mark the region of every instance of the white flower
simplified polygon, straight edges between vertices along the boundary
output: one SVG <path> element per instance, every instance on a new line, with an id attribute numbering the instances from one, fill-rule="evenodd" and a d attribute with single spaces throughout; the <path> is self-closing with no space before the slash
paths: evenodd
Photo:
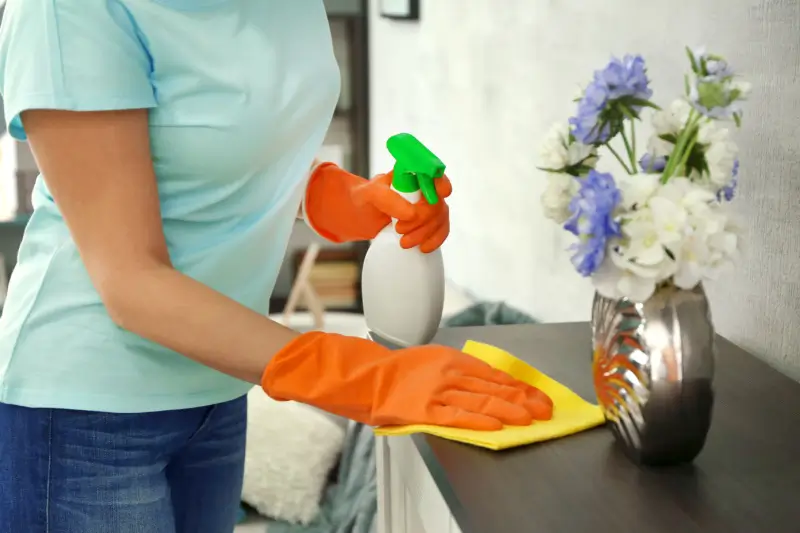
<path id="1" fill-rule="evenodd" d="M 663 139 L 660 136 L 668 135 L 676 137 L 681 133 L 689 118 L 692 109 L 689 103 L 684 99 L 679 99 L 672 102 L 668 108 L 655 111 L 652 116 L 652 124 L 654 132 L 648 142 L 648 152 L 656 157 L 661 157 L 670 156 L 676 146 L 671 142 Z"/>
<path id="2" fill-rule="evenodd" d="M 638 303 L 648 299 L 659 284 L 671 280 L 678 288 L 691 289 L 704 279 L 713 279 L 738 256 L 740 242 L 738 230 L 712 192 L 702 185 L 683 177 L 673 178 L 663 185 L 643 179 L 637 186 L 635 178 L 620 181 L 623 198 L 621 217 L 622 238 L 609 241 L 606 260 L 591 279 L 599 293 L 610 298 L 627 298 Z M 648 174 L 641 177 L 652 179 Z"/>
<path id="3" fill-rule="evenodd" d="M 681 242 L 688 214 L 680 204 L 665 197 L 654 195 L 635 211 L 623 218 L 622 231 L 625 238 L 623 245 L 619 247 L 618 266 L 626 268 L 637 275 L 661 281 L 674 272 L 674 261 L 667 251 Z"/>
<path id="4" fill-rule="evenodd" d="M 660 176 L 655 174 L 643 174 L 629 175 L 623 174 L 617 180 L 617 185 L 620 190 L 622 195 L 622 199 L 620 207 L 626 210 L 631 210 L 635 207 L 644 205 L 655 192 L 659 185 Z"/>
<path id="5" fill-rule="evenodd" d="M 672 192 L 682 189 L 683 193 L 681 201 L 687 210 L 688 216 L 681 241 L 670 249 L 675 258 L 677 268 L 672 280 L 677 287 L 688 290 L 693 288 L 704 279 L 715 279 L 723 267 L 732 263 L 738 252 L 739 237 L 723 206 L 715 200 L 714 195 L 700 185 L 683 180 L 678 182 Z"/>
<path id="6" fill-rule="evenodd" d="M 663 196 L 655 195 L 648 203 L 658 240 L 663 246 L 668 248 L 680 241 L 689 216 L 686 210 L 682 204 L 671 200 Z"/>
<path id="7" fill-rule="evenodd" d="M 702 279 L 705 273 L 705 266 L 708 256 L 708 247 L 703 233 L 698 232 L 688 234 L 677 250 L 679 252 L 676 258 L 677 266 L 677 270 L 673 278 L 673 283 L 680 288 L 690 290 L 694 288 Z"/>
<path id="8" fill-rule="evenodd" d="M 694 213 L 707 210 L 709 203 L 714 202 L 716 198 L 714 193 L 685 177 L 673 177 L 665 184 L 660 186 L 655 193 L 659 197 L 666 198 L 675 203 L 679 204 L 690 213 Z"/>
<path id="9" fill-rule="evenodd" d="M 718 189 L 728 184 L 732 179 L 735 162 L 738 157 L 738 146 L 730 139 L 730 131 L 726 128 L 721 128 L 711 121 L 702 125 L 698 134 L 698 142 L 704 146 L 704 153 L 710 182 Z"/>
<path id="10" fill-rule="evenodd" d="M 736 231 L 728 223 L 706 225 L 705 228 L 714 230 L 707 231 L 700 227 L 688 232 L 676 254 L 676 260 L 678 267 L 673 279 L 674 284 L 678 287 L 684 289 L 691 289 L 698 285 L 703 279 L 716 279 L 721 271 L 732 264 L 738 253 L 739 237 Z M 720 219 L 720 214 L 712 211 L 713 215 Z"/>
<path id="11" fill-rule="evenodd" d="M 562 170 L 582 162 L 586 165 L 592 167 L 596 164 L 597 159 L 595 147 L 575 142 L 570 142 L 570 132 L 568 123 L 555 123 L 546 136 L 540 151 L 541 167 L 552 170 Z"/>
<path id="12" fill-rule="evenodd" d="M 613 299 L 627 298 L 635 302 L 642 302 L 650 298 L 655 290 L 658 278 L 658 269 L 637 266 L 631 260 L 620 253 L 615 243 L 611 242 L 606 253 L 606 259 L 592 276 L 592 282 L 598 292 L 605 297 Z"/>
<path id="13" fill-rule="evenodd" d="M 550 173 L 547 177 L 548 181 L 547 186 L 541 197 L 541 202 L 545 216 L 559 224 L 563 224 L 571 215 L 569 208 L 570 201 L 576 193 L 579 186 L 576 178 L 570 175 L 558 173 Z"/>
<path id="14" fill-rule="evenodd" d="M 680 205 L 665 198 L 653 196 L 641 207 L 625 216 L 622 226 L 623 239 L 615 241 L 607 252 L 607 259 L 592 278 L 595 286 L 600 293 L 610 298 L 619 298 L 624 297 L 637 302 L 642 302 L 652 295 L 658 283 L 667 279 L 676 272 L 676 263 L 667 250 L 680 242 L 687 215 L 685 211 Z"/>
<path id="15" fill-rule="evenodd" d="M 654 112 L 652 118 L 652 125 L 655 131 L 656 135 L 677 135 L 684 127 L 688 119 L 692 109 L 690 104 L 684 99 L 679 99 L 672 102 L 668 108 Z"/>

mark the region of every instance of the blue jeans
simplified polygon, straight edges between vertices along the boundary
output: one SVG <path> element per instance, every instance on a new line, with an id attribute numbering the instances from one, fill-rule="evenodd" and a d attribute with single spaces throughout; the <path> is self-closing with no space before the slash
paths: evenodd
<path id="1" fill-rule="evenodd" d="M 55 409 L 39 409 L 0 404 L 0 531 L 12 533 L 231 533 L 234 528 L 241 495 L 244 461 L 247 404 L 244 398 L 209 407 L 139 414 L 116 414 Z"/>

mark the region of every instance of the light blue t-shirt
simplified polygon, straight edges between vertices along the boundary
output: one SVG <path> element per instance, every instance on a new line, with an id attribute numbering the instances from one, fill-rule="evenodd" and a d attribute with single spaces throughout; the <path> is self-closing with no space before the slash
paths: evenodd
<path id="1" fill-rule="evenodd" d="M 340 76 L 333 52 L 330 30 L 322 0 L 8 0 L 0 33 L 0 81 L 10 133 L 21 140 L 26 136 L 18 114 L 36 108 L 82 111 L 150 108 L 150 134 L 164 229 L 172 261 L 177 269 L 256 311 L 265 313 L 305 187 L 305 176 L 329 126 L 339 94 Z M 40 176 L 33 195 L 34 212 L 24 234 L 0 325 L 0 402 L 29 406 L 117 412 L 143 412 L 194 407 L 227 401 L 245 394 L 251 385 L 217 372 L 114 325 L 94 288 L 58 208 Z M 115 168 L 107 168 L 107 179 L 114 180 Z"/>

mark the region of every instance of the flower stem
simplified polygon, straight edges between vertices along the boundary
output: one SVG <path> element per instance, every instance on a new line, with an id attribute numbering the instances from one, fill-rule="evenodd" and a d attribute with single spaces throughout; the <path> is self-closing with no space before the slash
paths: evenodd
<path id="1" fill-rule="evenodd" d="M 677 141 L 673 150 L 672 154 L 669 158 L 661 179 L 662 184 L 666 183 L 669 179 L 680 166 L 685 163 L 688 156 L 685 151 L 690 140 L 695 137 L 694 130 L 702 115 L 692 110 L 690 114 L 685 127 Z"/>
<path id="2" fill-rule="evenodd" d="M 636 162 L 635 157 L 634 150 L 626 135 L 624 126 L 623 126 L 621 134 L 625 148 L 631 164 L 631 168 L 635 171 L 636 167 Z M 633 122 L 631 119 L 631 133 L 633 136 Z"/>
<path id="3" fill-rule="evenodd" d="M 628 167 L 624 160 L 614 148 L 609 144 L 605 145 L 612 154 L 619 162 L 625 170 L 629 175 L 633 175 L 633 171 Z"/>
<path id="4" fill-rule="evenodd" d="M 697 131 L 694 131 L 687 146 L 686 147 L 679 163 L 676 167 L 676 171 L 680 171 L 682 176 L 686 176 L 685 167 L 686 164 L 697 141 Z"/>
<path id="5" fill-rule="evenodd" d="M 624 144 L 631 163 L 631 172 L 635 173 L 637 169 L 636 151 L 635 122 L 637 119 L 637 115 L 632 112 L 627 106 L 623 105 L 619 107 L 624 115 L 630 123 L 630 143 L 626 135 L 625 130 L 624 119 L 621 125 L 621 132 Z"/>

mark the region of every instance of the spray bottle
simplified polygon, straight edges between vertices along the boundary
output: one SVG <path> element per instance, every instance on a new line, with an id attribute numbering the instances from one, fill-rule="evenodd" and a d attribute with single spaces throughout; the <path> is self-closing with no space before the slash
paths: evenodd
<path id="1" fill-rule="evenodd" d="M 372 242 L 365 258 L 362 270 L 362 296 L 366 323 L 372 338 L 404 347 L 426 344 L 432 339 L 440 326 L 444 302 L 444 271 L 441 250 L 423 254 L 418 248 L 404 249 L 400 246 L 400 236 L 395 230 L 394 219 Z M 444 175 L 445 167 L 441 160 L 410 134 L 402 133 L 391 137 L 387 142 L 387 149 L 395 160 L 392 189 L 413 204 L 424 198 L 431 205 L 441 200 L 437 196 L 434 180 Z"/>

